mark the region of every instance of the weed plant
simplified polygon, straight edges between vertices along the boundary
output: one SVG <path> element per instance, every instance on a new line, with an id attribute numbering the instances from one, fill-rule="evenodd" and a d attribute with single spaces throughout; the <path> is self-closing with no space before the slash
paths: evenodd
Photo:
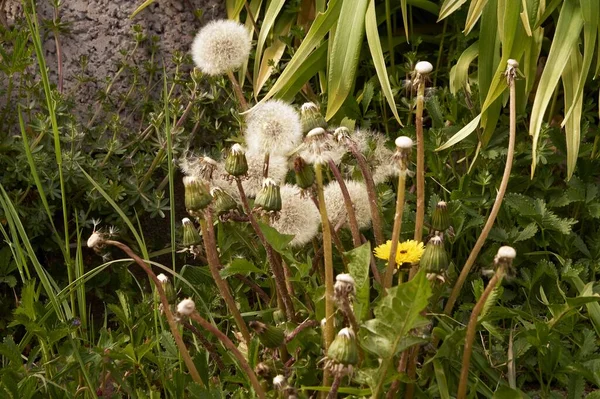
<path id="1" fill-rule="evenodd" d="M 0 164 L 5 172 L 0 179 L 0 333 L 0 393 L 4 398 L 129 397 L 333 398 L 600 397 L 600 297 L 595 277 L 600 273 L 598 127 L 597 81 L 578 90 L 591 49 L 587 44 L 598 30 L 594 4 L 556 1 L 543 10 L 530 1 L 514 35 L 516 41 L 528 26 L 537 44 L 544 23 L 562 32 L 567 14 L 583 20 L 584 55 L 575 50 L 562 76 L 564 90 L 556 89 L 548 120 L 571 113 L 579 125 L 542 124 L 533 142 L 525 132 L 541 112 L 536 99 L 526 100 L 535 85 L 543 98 L 546 72 L 532 81 L 533 51 L 510 47 L 506 31 L 521 8 L 493 0 L 458 11 L 461 2 L 372 1 L 332 2 L 227 1 L 228 20 L 206 24 L 190 47 L 192 51 L 162 62 L 155 57 L 159 38 L 149 37 L 137 26 L 116 74 L 99 84 L 98 94 L 81 111 L 72 93 L 64 91 L 61 70 L 49 74 L 42 47 L 43 34 L 54 34 L 57 47 L 67 27 L 58 18 L 42 23 L 32 1 L 24 1 L 24 20 L 0 30 L 2 90 Z M 483 27 L 501 9 L 495 42 L 503 44 L 502 56 L 484 47 L 492 34 Z M 470 32 L 480 17 L 482 30 L 475 42 L 460 32 L 464 19 Z M 427 32 L 425 23 L 437 12 L 446 21 Z M 468 74 L 476 42 L 480 58 L 477 73 Z M 78 85 L 90 84 L 84 59 Z M 138 61 L 142 46 L 151 49 L 149 62 Z M 567 103 L 562 111 L 555 100 L 561 95 Z M 152 1 L 145 1 L 134 14 L 142 13 Z M 559 37 L 550 46 L 566 46 Z M 398 46 L 408 50 L 400 61 Z M 570 109 L 569 99 L 581 105 Z"/>

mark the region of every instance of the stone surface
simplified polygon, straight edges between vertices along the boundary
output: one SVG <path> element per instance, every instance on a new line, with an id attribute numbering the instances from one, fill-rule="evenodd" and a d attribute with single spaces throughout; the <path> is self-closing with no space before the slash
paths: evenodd
<path id="1" fill-rule="evenodd" d="M 60 3 L 59 14 L 62 22 L 69 24 L 69 33 L 60 36 L 65 92 L 74 95 L 75 100 L 81 104 L 88 103 L 97 91 L 105 86 L 104 82 L 116 74 L 119 62 L 125 57 L 121 53 L 129 51 L 134 47 L 133 32 L 133 25 L 140 25 L 144 34 L 150 37 L 154 35 L 158 36 L 158 50 L 155 56 L 155 60 L 164 60 L 168 69 L 173 52 L 177 50 L 188 52 L 195 32 L 208 20 L 225 16 L 224 2 L 217 0 L 157 0 L 131 20 L 130 15 L 144 0 L 67 0 Z M 46 60 L 52 81 L 57 84 L 57 54 L 54 34 L 47 32 L 45 40 Z M 1 14 L 9 25 L 21 14 L 21 0 L 5 0 Z M 150 53 L 149 47 L 151 43 L 148 39 L 136 52 L 132 62 L 142 68 Z M 38 16 L 43 19 L 52 19 L 54 11 L 50 0 L 37 0 Z M 81 85 L 74 77 L 81 72 L 80 59 L 87 57 L 88 66 L 86 72 L 90 79 Z M 193 12 L 200 8 L 203 12 L 202 21 L 197 18 Z M 115 82 L 114 91 L 118 93 L 121 88 L 119 82 Z M 158 64 L 162 69 L 162 61 Z"/>

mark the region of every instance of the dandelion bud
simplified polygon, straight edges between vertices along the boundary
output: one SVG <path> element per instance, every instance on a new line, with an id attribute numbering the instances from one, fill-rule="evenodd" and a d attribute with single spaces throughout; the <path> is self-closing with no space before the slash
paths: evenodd
<path id="1" fill-rule="evenodd" d="M 214 200 L 214 208 L 218 215 L 220 215 L 229 211 L 237 208 L 238 204 L 232 196 L 222 189 L 218 187 L 214 187 L 209 191 Z"/>
<path id="2" fill-rule="evenodd" d="M 343 297 L 347 298 L 356 294 L 355 282 L 353 278 L 350 274 L 343 273 L 336 276 L 336 281 L 334 287 L 334 292 L 336 297 Z"/>
<path id="3" fill-rule="evenodd" d="M 262 210 L 272 212 L 279 212 L 282 208 L 282 203 L 279 185 L 271 178 L 264 179 L 262 188 L 256 196 L 254 206 L 256 207 L 260 207 Z"/>
<path id="4" fill-rule="evenodd" d="M 190 298 L 189 298 L 182 300 L 177 306 L 177 313 L 178 313 L 183 316 L 190 316 L 195 310 L 195 305 L 194 301 Z"/>
<path id="5" fill-rule="evenodd" d="M 104 240 L 104 239 L 101 233 L 95 231 L 92 234 L 88 239 L 87 241 L 87 245 L 88 247 L 93 249 L 99 247 L 101 247 Z"/>
<path id="6" fill-rule="evenodd" d="M 161 273 L 158 276 L 157 274 L 157 278 L 161 284 L 163 284 L 168 283 L 169 279 L 168 278 L 165 274 Z"/>
<path id="7" fill-rule="evenodd" d="M 405 172 L 408 168 L 410 161 L 410 155 L 412 151 L 413 144 L 413 140 L 405 136 L 401 136 L 395 139 L 396 151 L 393 157 L 397 164 L 397 165 L 401 172 Z"/>
<path id="8" fill-rule="evenodd" d="M 498 249 L 497 255 L 495 256 L 494 263 L 496 265 L 497 269 L 502 271 L 511 275 L 513 274 L 514 270 L 512 270 L 512 265 L 513 261 L 516 256 L 516 251 L 513 247 L 507 246 L 503 246 Z"/>
<path id="9" fill-rule="evenodd" d="M 518 68 L 519 66 L 519 62 L 514 59 L 509 59 L 507 62 L 507 66 L 511 68 Z"/>
<path id="10" fill-rule="evenodd" d="M 238 144 L 234 144 L 231 148 L 226 158 L 225 163 L 225 169 L 230 175 L 238 177 L 239 176 L 244 176 L 248 171 L 248 164 L 244 149 Z"/>
<path id="11" fill-rule="evenodd" d="M 419 61 L 415 66 L 415 72 L 419 74 L 428 74 L 432 72 L 433 70 L 433 65 L 430 63 L 426 61 Z"/>
<path id="12" fill-rule="evenodd" d="M 218 163 L 213 159 L 209 157 L 203 157 L 199 159 L 200 165 L 200 174 L 203 179 L 209 182 L 212 181 L 214 171 L 217 169 Z"/>
<path id="13" fill-rule="evenodd" d="M 345 366 L 351 366 L 357 364 L 359 359 L 358 352 L 358 348 L 355 335 L 353 331 L 346 327 L 339 331 L 336 337 L 330 346 L 327 353 L 327 357 L 332 361 Z"/>
<path id="14" fill-rule="evenodd" d="M 347 140 L 350 139 L 350 132 L 348 128 L 344 126 L 339 126 L 341 127 L 336 128 L 333 134 L 337 142 L 343 143 Z"/>
<path id="15" fill-rule="evenodd" d="M 183 231 L 183 238 L 182 245 L 187 248 L 197 245 L 202 241 L 201 237 L 193 222 L 188 218 L 182 219 Z"/>
<path id="16" fill-rule="evenodd" d="M 157 274 L 157 278 L 160 282 L 169 303 L 173 302 L 176 298 L 176 295 L 174 289 L 167 276 L 162 273 L 158 275 Z"/>
<path id="17" fill-rule="evenodd" d="M 314 183 L 315 177 L 313 168 L 308 165 L 301 157 L 296 157 L 294 160 L 294 169 L 295 173 L 296 183 L 299 187 L 303 189 L 307 189 L 311 187 Z"/>
<path id="18" fill-rule="evenodd" d="M 421 268 L 424 268 L 427 273 L 432 273 L 440 275 L 446 271 L 448 266 L 448 257 L 443 242 L 442 238 L 438 236 L 434 236 L 428 242 L 421 257 L 420 264 Z"/>
<path id="19" fill-rule="evenodd" d="M 437 203 L 437 204 L 433 212 L 431 222 L 431 226 L 434 231 L 444 232 L 446 230 L 450 227 L 450 219 L 446 201 L 441 201 Z"/>
<path id="20" fill-rule="evenodd" d="M 309 102 L 302 105 L 301 110 L 301 119 L 303 130 L 305 134 L 313 129 L 318 127 L 322 128 L 326 128 L 327 124 L 317 105 L 311 102 Z"/>
<path id="21" fill-rule="evenodd" d="M 251 48 L 251 36 L 245 27 L 240 23 L 230 20 L 218 20 L 209 23 L 200 30 L 196 36 L 193 42 L 191 51 L 193 60 L 197 67 L 205 73 L 209 75 L 220 75 L 230 71 L 236 70 L 244 64 L 248 58 Z"/>
<path id="22" fill-rule="evenodd" d="M 202 210 L 208 206 L 212 200 L 212 196 L 210 194 L 207 186 L 204 182 L 197 178 L 192 176 L 185 176 L 183 180 L 185 191 L 185 202 L 186 210 L 193 216 L 200 216 Z"/>
<path id="23" fill-rule="evenodd" d="M 283 390 L 287 387 L 287 383 L 286 379 L 283 375 L 279 374 L 273 378 L 273 385 L 276 390 Z"/>
<path id="24" fill-rule="evenodd" d="M 284 332 L 282 329 L 263 323 L 259 321 L 252 321 L 248 324 L 250 328 L 255 331 L 260 341 L 265 347 L 270 348 L 276 348 L 282 345 L 285 337 Z"/>

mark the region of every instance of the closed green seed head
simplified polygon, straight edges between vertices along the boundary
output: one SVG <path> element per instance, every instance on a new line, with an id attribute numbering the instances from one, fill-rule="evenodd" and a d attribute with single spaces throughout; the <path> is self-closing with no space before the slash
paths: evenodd
<path id="1" fill-rule="evenodd" d="M 450 219 L 446 201 L 440 201 L 436 206 L 432 215 L 431 226 L 434 231 L 438 231 L 443 232 L 450 227 Z"/>
<path id="2" fill-rule="evenodd" d="M 356 338 L 354 332 L 348 328 L 343 328 L 339 332 L 334 340 L 331 344 L 328 350 L 327 355 L 328 358 L 338 363 L 345 365 L 353 365 L 357 364 L 359 359 Z"/>
<path id="3" fill-rule="evenodd" d="M 327 124 L 317 105 L 311 102 L 302 105 L 301 110 L 301 121 L 304 135 L 316 127 L 326 128 Z"/>
<path id="4" fill-rule="evenodd" d="M 294 161 L 294 168 L 296 180 L 297 185 L 301 188 L 304 189 L 310 188 L 314 183 L 315 179 L 314 170 L 312 166 L 307 164 L 301 157 L 296 157 Z"/>
<path id="5" fill-rule="evenodd" d="M 285 335 L 283 330 L 279 328 L 263 323 L 259 321 L 251 321 L 248 326 L 253 330 L 254 330 L 260 341 L 265 347 L 270 348 L 276 348 L 282 345 L 284 341 Z"/>
<path id="6" fill-rule="evenodd" d="M 272 179 L 266 178 L 263 183 L 263 186 L 256 196 L 254 206 L 256 207 L 260 207 L 262 210 L 272 212 L 279 212 L 282 208 L 282 203 L 279 185 Z"/>
<path id="7" fill-rule="evenodd" d="M 192 176 L 185 176 L 183 180 L 185 191 L 185 205 L 188 212 L 193 216 L 200 216 L 201 211 L 211 203 L 212 197 L 209 192 L 208 187 L 204 182 L 197 178 Z"/>
<path id="8" fill-rule="evenodd" d="M 197 245 L 202 241 L 201 237 L 198 231 L 191 220 L 187 218 L 182 219 L 183 231 L 183 238 L 182 245 L 187 248 L 192 246 Z"/>
<path id="9" fill-rule="evenodd" d="M 218 215 L 220 215 L 229 211 L 237 208 L 238 204 L 232 196 L 222 189 L 218 187 L 213 187 L 210 192 L 214 200 L 214 208 Z"/>
<path id="10" fill-rule="evenodd" d="M 434 236 L 429 241 L 426 246 L 420 261 L 420 267 L 425 269 L 427 273 L 432 273 L 441 274 L 447 270 L 449 262 L 442 238 L 438 236 Z"/>
<path id="11" fill-rule="evenodd" d="M 225 161 L 225 169 L 230 175 L 238 177 L 239 176 L 244 176 L 248 171 L 248 164 L 244 149 L 238 144 L 234 144 L 229 151 Z"/>

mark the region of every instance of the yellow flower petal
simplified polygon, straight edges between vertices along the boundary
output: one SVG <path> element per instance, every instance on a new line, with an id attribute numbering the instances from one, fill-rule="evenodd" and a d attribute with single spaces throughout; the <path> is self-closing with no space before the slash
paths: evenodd
<path id="1" fill-rule="evenodd" d="M 424 247 L 423 243 L 412 240 L 409 240 L 398 244 L 396 254 L 396 262 L 399 268 L 404 263 L 408 263 L 413 264 L 419 261 L 424 251 Z M 391 240 L 389 240 L 385 243 L 375 248 L 374 253 L 375 257 L 381 259 L 388 260 L 391 252 Z"/>

